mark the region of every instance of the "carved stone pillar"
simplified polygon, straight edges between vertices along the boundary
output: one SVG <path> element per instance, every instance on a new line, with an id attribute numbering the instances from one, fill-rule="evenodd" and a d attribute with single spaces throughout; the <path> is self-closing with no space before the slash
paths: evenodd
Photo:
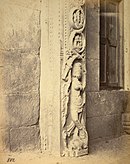
<path id="1" fill-rule="evenodd" d="M 86 90 L 85 92 L 86 84 L 86 48 L 85 50 L 86 44 L 86 35 L 85 37 L 86 29 L 86 20 L 85 1 L 83 0 L 65 0 L 64 13 L 64 53 L 62 69 L 61 84 L 61 125 L 62 155 L 65 156 L 79 156 L 88 154 L 88 135 L 86 129 Z"/>
<path id="2" fill-rule="evenodd" d="M 68 156 L 79 156 L 88 154 L 88 136 L 86 128 L 86 64 L 86 35 L 86 23 L 85 0 L 43 0 L 41 21 L 42 21 L 41 63 L 41 81 L 40 86 L 41 100 L 40 107 L 41 105 L 40 116 L 41 138 L 41 144 L 43 152 L 47 152 L 55 155 Z"/>

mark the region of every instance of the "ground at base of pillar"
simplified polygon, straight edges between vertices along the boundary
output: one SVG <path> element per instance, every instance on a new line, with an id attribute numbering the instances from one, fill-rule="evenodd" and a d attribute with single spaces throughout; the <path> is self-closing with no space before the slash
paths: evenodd
<path id="1" fill-rule="evenodd" d="M 0 153 L 0 164 L 7 164 L 9 159 L 15 160 L 15 164 L 39 164 L 70 164 L 68 163 L 75 164 L 99 164 L 130 164 L 130 136 L 128 135 L 123 135 L 122 137 L 96 143 L 89 149 L 89 153 L 88 155 L 76 158 L 77 157 L 55 157 L 51 155 L 48 155 L 48 156 L 44 154 L 36 152 L 20 153 L 7 153 L 9 154 Z"/>

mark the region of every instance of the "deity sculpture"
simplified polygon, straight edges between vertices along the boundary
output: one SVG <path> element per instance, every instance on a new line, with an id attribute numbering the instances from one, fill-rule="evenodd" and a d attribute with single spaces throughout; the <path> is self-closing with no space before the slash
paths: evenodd
<path id="1" fill-rule="evenodd" d="M 84 95 L 85 87 L 83 83 L 82 82 L 82 66 L 81 62 L 82 62 L 81 58 L 82 58 L 80 54 L 76 53 L 74 53 L 68 60 L 64 78 L 66 90 L 66 95 L 64 95 L 68 98 L 65 100 L 65 104 L 63 112 L 63 125 L 62 123 L 63 129 L 62 134 L 63 138 L 65 151 L 64 151 L 63 155 L 70 156 L 78 156 L 78 153 L 83 150 L 87 150 L 88 146 L 88 135 L 85 126 L 85 124 L 83 116 L 83 112 L 85 104 L 85 99 Z"/>

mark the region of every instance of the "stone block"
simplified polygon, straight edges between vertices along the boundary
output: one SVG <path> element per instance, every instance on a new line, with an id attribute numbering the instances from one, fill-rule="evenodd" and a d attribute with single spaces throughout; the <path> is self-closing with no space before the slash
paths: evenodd
<path id="1" fill-rule="evenodd" d="M 125 94 L 126 106 L 124 110 L 125 111 L 123 112 L 130 113 L 130 91 L 129 91 L 125 92 Z"/>
<path id="2" fill-rule="evenodd" d="M 17 5 L 17 7 L 21 6 L 22 7 L 34 10 L 41 10 L 41 0 L 25 0 L 27 1 L 19 0 L 11 0 L 13 1 L 7 0 L 3 0 L 5 1 L 1 1 L 1 3 L 0 1 L 1 5 L 9 4 L 13 5 Z"/>
<path id="3" fill-rule="evenodd" d="M 26 52 L 35 51 L 35 52 L 39 51 L 40 45 L 40 39 L 41 41 L 40 35 L 41 31 L 40 26 L 40 11 L 36 10 L 31 10 L 27 8 L 15 5 L 11 5 L 7 3 L 6 2 L 3 6 L 0 1 L 0 30 L 1 28 L 0 37 L 0 49 L 8 50 L 12 50 L 16 49 L 21 51 L 22 52 Z"/>
<path id="4" fill-rule="evenodd" d="M 128 134 L 130 134 L 130 113 L 123 113 L 122 118 L 123 131 Z"/>
<path id="5" fill-rule="evenodd" d="M 10 150 L 10 143 L 9 140 L 10 142 L 9 137 L 9 130 L 7 129 L 0 129 L 0 153 L 7 152 L 11 151 Z"/>
<path id="6" fill-rule="evenodd" d="M 20 66 L 21 60 L 21 53 L 15 50 L 13 51 L 0 50 L 0 67 L 4 67 L 4 68 L 8 66 L 12 66 L 10 65 L 15 66 Z"/>
<path id="7" fill-rule="evenodd" d="M 125 122 L 130 125 L 130 113 L 123 113 L 122 116 L 122 121 Z"/>
<path id="8" fill-rule="evenodd" d="M 87 59 L 87 91 L 99 91 L 99 60 Z"/>
<path id="9" fill-rule="evenodd" d="M 29 91 L 29 93 L 33 91 L 37 92 L 39 91 L 40 79 L 40 60 L 38 55 L 30 54 L 25 54 L 27 53 L 23 54 L 22 53 L 21 58 L 22 58 L 21 63 L 20 75 L 19 79 L 20 77 L 19 91 L 20 93 L 24 92 L 22 93 L 28 93 Z"/>
<path id="10" fill-rule="evenodd" d="M 0 129 L 7 129 L 5 128 L 9 127 L 10 121 L 9 120 L 10 116 L 7 109 L 8 109 L 8 100 L 7 96 L 1 95 L 0 102 Z"/>
<path id="11" fill-rule="evenodd" d="M 14 129 L 11 129 L 10 132 L 10 143 L 11 151 L 13 152 L 20 151 L 24 151 L 39 150 L 40 148 L 40 134 L 39 127 L 35 126 L 31 127 L 22 127 Z"/>
<path id="12" fill-rule="evenodd" d="M 100 47 L 99 42 L 99 33 L 95 33 L 94 31 L 91 32 L 87 31 L 87 58 L 92 59 L 99 59 L 100 54 L 99 51 L 100 48 L 99 45 Z"/>
<path id="13" fill-rule="evenodd" d="M 102 91 L 98 92 L 87 92 L 87 117 L 92 117 L 103 116 L 117 114 L 121 115 L 122 111 L 123 113 L 124 103 L 125 103 L 124 100 L 124 92 L 122 91 Z"/>
<path id="14" fill-rule="evenodd" d="M 87 5 L 86 4 L 86 8 L 87 16 L 86 14 L 87 18 L 86 17 L 87 21 L 87 32 L 90 32 L 99 33 L 100 27 L 100 16 L 99 18 L 100 14 L 99 16 L 100 12 L 100 9 L 98 4 L 98 0 L 95 0 L 95 2 L 93 1 L 89 1 Z"/>
<path id="15" fill-rule="evenodd" d="M 98 139 L 108 138 L 119 137 L 121 134 L 122 125 L 121 124 L 121 116 L 119 115 L 109 115 L 105 116 L 97 117 L 87 118 L 87 127 L 89 136 L 89 140 Z"/>
<path id="16" fill-rule="evenodd" d="M 0 93 L 5 94 L 3 95 L 7 95 L 9 93 L 15 93 L 19 92 L 19 90 L 20 78 L 19 80 L 20 74 L 19 67 L 17 66 L 13 66 L 9 65 L 6 67 L 0 67 L 0 76 L 1 74 L 0 79 Z"/>
<path id="17" fill-rule="evenodd" d="M 86 24 L 87 30 L 87 34 L 86 32 L 87 40 L 87 58 L 94 59 L 99 59 L 99 48 L 100 50 L 99 43 L 99 39 L 100 23 L 99 14 L 100 14 L 98 5 L 98 1 L 96 0 L 92 1 L 87 1 L 86 8 L 87 16 L 86 14 L 87 18 L 86 17 L 87 21 L 87 26 Z"/>
<path id="18" fill-rule="evenodd" d="M 3 52 L 6 54 L 1 54 L 0 56 L 2 59 L 3 60 L 3 64 L 0 68 L 0 75 L 1 73 L 0 80 L 0 92 L 5 94 L 9 93 L 13 94 L 12 93 L 18 94 L 16 93 L 27 93 L 33 91 L 37 92 L 39 91 L 40 75 L 40 60 L 38 55 L 33 54 L 23 53 L 17 54 L 17 52 L 6 52 L 8 53 Z"/>
<path id="19" fill-rule="evenodd" d="M 40 105 L 39 104 L 39 94 L 37 93 L 29 93 L 31 94 L 16 95 L 12 95 L 8 96 L 8 106 L 7 111 L 8 109 L 8 114 L 10 117 L 10 126 L 12 127 L 29 126 L 38 124 L 39 120 Z"/>
<path id="20" fill-rule="evenodd" d="M 17 89 L 18 81 L 20 75 L 20 71 L 19 73 L 18 69 L 20 65 L 21 61 L 20 53 L 14 52 L 12 52 L 0 50 L 0 93 L 1 93 L 7 94 L 11 90 L 11 86 L 15 89 L 13 90 Z"/>

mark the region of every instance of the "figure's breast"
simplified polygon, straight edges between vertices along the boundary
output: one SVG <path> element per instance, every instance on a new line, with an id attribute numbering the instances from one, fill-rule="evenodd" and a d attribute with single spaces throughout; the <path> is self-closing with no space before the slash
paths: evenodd
<path id="1" fill-rule="evenodd" d="M 72 104 L 74 104 L 78 106 L 81 106 L 82 104 L 82 97 L 81 93 L 82 87 L 81 82 L 80 82 L 77 80 L 73 80 L 71 88 L 70 100 Z"/>

